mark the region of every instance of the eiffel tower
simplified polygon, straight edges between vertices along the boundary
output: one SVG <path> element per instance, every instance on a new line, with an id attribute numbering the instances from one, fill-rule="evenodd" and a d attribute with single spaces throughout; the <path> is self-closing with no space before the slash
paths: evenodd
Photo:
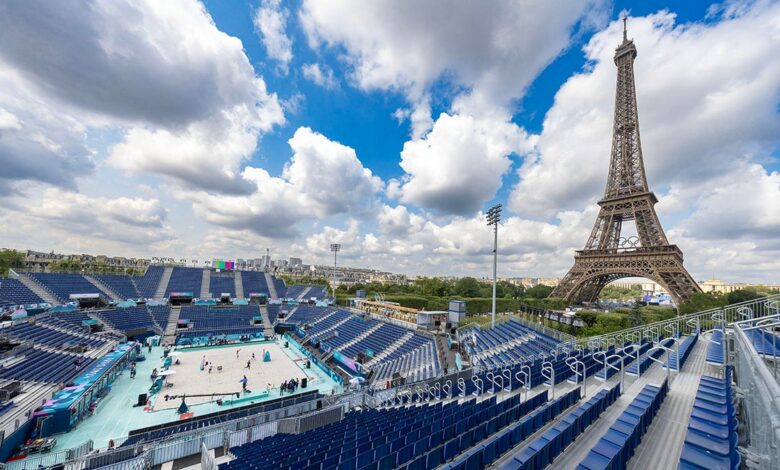
<path id="1" fill-rule="evenodd" d="M 604 196 L 599 202 L 600 212 L 584 249 L 576 251 L 574 265 L 550 295 L 576 302 L 594 302 L 605 285 L 620 278 L 641 277 L 655 281 L 667 290 L 677 305 L 687 300 L 691 294 L 702 291 L 684 267 L 682 251 L 675 245 L 669 244 L 654 208 L 658 198 L 649 190 L 644 168 L 640 138 L 633 69 L 633 63 L 638 53 L 632 39 L 628 41 L 624 17 L 623 43 L 616 49 L 614 60 L 618 70 L 610 167 Z M 621 237 L 621 230 L 625 221 L 634 221 L 637 236 Z"/>

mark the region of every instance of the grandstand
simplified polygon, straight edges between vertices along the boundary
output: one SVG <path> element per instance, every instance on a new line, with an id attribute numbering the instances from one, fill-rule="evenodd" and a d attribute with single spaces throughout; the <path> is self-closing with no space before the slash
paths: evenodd
<path id="1" fill-rule="evenodd" d="M 0 336 L 6 347 L 0 367 L 0 385 L 21 381 L 23 393 L 0 403 L 0 424 L 7 433 L 2 457 L 9 458 L 33 429 L 36 417 L 22 418 L 40 405 L 41 393 L 55 394 L 64 383 L 95 374 L 127 339 L 157 341 L 174 325 L 172 339 L 181 348 L 179 376 L 171 376 L 166 394 L 224 393 L 236 374 L 250 375 L 251 383 L 277 382 L 292 367 L 311 382 L 291 396 L 263 386 L 247 395 L 193 398 L 184 414 L 174 413 L 181 401 L 154 404 L 164 393 L 151 390 L 152 413 L 127 405 L 149 389 L 151 369 L 165 367 L 162 348 L 153 346 L 145 362 L 137 362 L 138 378 L 109 372 L 112 400 L 98 407 L 97 417 L 78 414 L 79 427 L 57 435 L 54 451 L 5 462 L 9 470 L 66 462 L 80 468 L 152 466 L 198 454 L 205 469 L 220 464 L 220 468 L 448 468 L 536 469 L 541 468 L 776 468 L 780 458 L 777 451 L 777 424 L 767 418 L 780 412 L 777 392 L 780 387 L 772 372 L 780 351 L 780 295 L 591 338 L 576 338 L 546 330 L 514 317 L 503 318 L 494 328 L 463 327 L 456 334 L 463 367 L 445 371 L 434 336 L 352 310 L 295 303 L 263 305 L 169 305 L 165 303 L 45 313 L 12 322 Z M 212 357 L 223 369 L 209 390 L 208 373 L 196 365 L 201 356 Z M 247 370 L 244 363 L 251 351 L 260 356 L 264 349 L 274 351 L 273 369 L 256 362 Z M 173 286 L 195 286 L 197 275 L 172 271 Z M 271 342 L 265 340 L 269 317 L 279 337 Z M 56 417 L 58 399 L 38 410 Z M 116 293 L 126 293 L 114 279 L 101 280 Z M 118 448 L 94 454 L 94 449 L 105 448 L 110 437 Z M 251 275 L 243 278 L 262 286 L 267 277 Z M 222 448 L 228 442 L 221 458 L 201 450 Z M 307 288 L 292 287 L 285 294 L 302 296 Z M 13 428 L 19 418 L 28 425 Z M 347 384 L 364 383 L 348 391 Z"/>
<path id="2" fill-rule="evenodd" d="M 271 299 L 273 290 L 279 298 L 285 298 L 287 289 L 282 280 L 262 272 L 225 271 L 219 272 L 201 268 L 169 267 L 150 265 L 142 276 L 108 275 L 95 274 L 90 275 L 67 273 L 20 273 L 18 279 L 0 279 L 0 300 L 16 305 L 38 304 L 47 302 L 47 298 L 54 304 L 66 304 L 72 301 L 71 294 L 84 294 L 99 295 L 106 303 L 133 300 L 169 298 L 172 292 L 179 293 L 190 293 L 193 298 L 218 298 L 225 292 L 233 299 L 238 296 L 237 287 L 242 285 L 247 299 L 250 293 L 262 294 Z M 314 298 L 321 300 L 326 299 L 325 290 L 322 286 L 297 286 L 293 291 L 299 293 L 293 300 L 305 300 L 301 295 L 306 293 L 305 301 Z"/>

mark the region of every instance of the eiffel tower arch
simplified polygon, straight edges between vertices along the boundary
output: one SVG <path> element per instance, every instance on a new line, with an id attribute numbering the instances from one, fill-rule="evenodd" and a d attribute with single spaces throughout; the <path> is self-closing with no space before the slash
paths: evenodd
<path id="1" fill-rule="evenodd" d="M 604 196 L 598 203 L 600 211 L 584 249 L 575 252 L 575 263 L 550 296 L 573 301 L 594 302 L 605 285 L 618 279 L 629 277 L 642 277 L 655 281 L 668 291 L 677 305 L 687 300 L 692 293 L 701 291 L 698 285 L 683 266 L 683 253 L 677 246 L 669 243 L 654 208 L 658 198 L 649 189 L 645 172 L 640 138 L 633 67 L 637 52 L 632 40 L 628 40 L 624 20 L 623 43 L 616 49 L 614 60 L 618 70 L 610 167 Z M 637 236 L 622 236 L 624 222 L 634 222 Z"/>

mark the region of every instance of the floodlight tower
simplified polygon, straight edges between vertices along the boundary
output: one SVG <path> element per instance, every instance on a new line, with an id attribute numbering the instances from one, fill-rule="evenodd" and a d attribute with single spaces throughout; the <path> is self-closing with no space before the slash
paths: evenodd
<path id="1" fill-rule="evenodd" d="M 336 300 L 336 284 L 335 279 L 336 281 L 337 258 L 337 254 L 341 248 L 341 244 L 335 243 L 330 245 L 330 251 L 334 253 L 334 258 L 333 281 L 333 285 L 332 289 L 333 291 L 333 295 L 334 303 Z"/>
<path id="2" fill-rule="evenodd" d="M 487 226 L 493 226 L 494 232 L 493 267 L 492 303 L 492 327 L 495 327 L 496 309 L 496 294 L 497 272 L 497 231 L 500 220 L 500 217 L 502 205 L 498 204 L 489 209 L 487 213 Z"/>

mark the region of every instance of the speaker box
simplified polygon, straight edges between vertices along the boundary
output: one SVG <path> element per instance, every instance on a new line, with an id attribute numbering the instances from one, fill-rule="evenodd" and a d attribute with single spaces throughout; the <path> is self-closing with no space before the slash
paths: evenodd
<path id="1" fill-rule="evenodd" d="M 322 404 L 321 400 L 317 400 L 316 407 L 317 410 L 322 409 Z"/>
<path id="2" fill-rule="evenodd" d="M 289 348 L 289 342 L 287 341 L 285 341 L 284 346 L 285 348 Z"/>
<path id="3" fill-rule="evenodd" d="M 307 388 L 308 380 L 307 378 L 302 378 L 301 381 L 301 385 L 300 385 L 302 389 L 305 388 Z"/>
<path id="4" fill-rule="evenodd" d="M 142 393 L 138 395 L 138 402 L 136 406 L 145 406 L 147 401 L 147 395 L 146 393 Z"/>

